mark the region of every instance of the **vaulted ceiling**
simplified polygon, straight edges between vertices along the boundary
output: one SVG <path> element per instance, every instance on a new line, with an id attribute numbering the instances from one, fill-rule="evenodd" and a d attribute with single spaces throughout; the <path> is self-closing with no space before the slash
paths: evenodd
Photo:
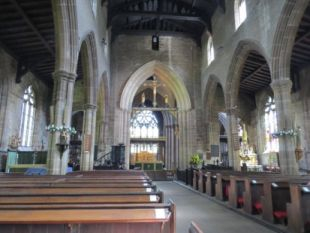
<path id="1" fill-rule="evenodd" d="M 112 28 L 112 36 L 113 38 L 120 34 L 151 34 L 163 35 L 184 36 L 193 38 L 199 43 L 201 36 L 205 29 L 212 31 L 211 24 L 211 18 L 215 10 L 219 6 L 225 12 L 225 0 L 109 0 L 108 23 Z"/>

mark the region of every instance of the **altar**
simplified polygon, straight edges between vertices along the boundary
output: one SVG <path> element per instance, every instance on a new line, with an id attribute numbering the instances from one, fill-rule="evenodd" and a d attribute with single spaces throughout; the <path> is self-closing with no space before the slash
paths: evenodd
<path id="1" fill-rule="evenodd" d="M 147 170 L 163 170 L 163 162 L 159 160 L 156 159 L 156 154 L 145 151 L 141 151 L 141 152 L 135 154 L 131 154 L 130 164 L 134 166 L 136 169 Z"/>

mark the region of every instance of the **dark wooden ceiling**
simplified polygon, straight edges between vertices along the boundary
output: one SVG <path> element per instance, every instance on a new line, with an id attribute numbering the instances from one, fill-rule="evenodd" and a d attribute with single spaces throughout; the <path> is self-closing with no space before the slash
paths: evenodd
<path id="1" fill-rule="evenodd" d="M 114 38 L 120 34 L 150 34 L 180 36 L 184 36 L 194 38 L 199 43 L 202 34 L 206 28 L 211 32 L 211 18 L 215 10 L 219 6 L 225 12 L 225 0 L 109 0 L 108 21 L 108 25 L 112 27 L 112 38 Z"/>
<path id="2" fill-rule="evenodd" d="M 296 36 L 295 41 L 294 47 L 292 52 L 291 63 L 293 70 L 299 70 L 310 64 L 310 3 L 304 13 L 304 15 L 299 26 L 299 28 Z"/>
<path id="3" fill-rule="evenodd" d="M 51 0 L 0 0 L 0 46 L 18 61 L 18 70 L 16 80 L 19 83 L 23 74 L 30 70 L 40 79 L 47 84 L 52 84 L 52 79 L 51 75 L 54 70 L 55 50 L 54 27 Z"/>
<path id="4" fill-rule="evenodd" d="M 266 61 L 263 56 L 262 56 L 257 52 L 253 50 L 249 53 L 244 65 L 244 67 L 242 71 L 240 82 L 240 90 L 239 88 L 240 93 L 249 95 L 253 97 L 254 97 L 255 93 L 256 92 L 264 88 L 268 87 L 271 81 L 271 79 L 269 67 Z"/>

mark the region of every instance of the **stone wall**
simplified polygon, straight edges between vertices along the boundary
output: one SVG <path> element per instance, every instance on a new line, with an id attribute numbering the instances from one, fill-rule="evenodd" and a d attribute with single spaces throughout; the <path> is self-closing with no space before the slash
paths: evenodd
<path id="1" fill-rule="evenodd" d="M 33 141 L 33 145 L 37 148 L 41 147 L 43 141 L 44 150 L 47 150 L 47 132 L 45 131 L 45 127 L 48 123 L 48 108 L 50 101 L 50 89 L 30 72 L 23 76 L 21 83 L 17 84 L 15 83 L 15 79 L 17 63 L 15 60 L 2 50 L 0 50 L 0 78 L 1 82 L 0 91 L 1 95 L 0 110 L 0 150 L 7 150 L 9 142 L 9 138 L 13 135 L 19 135 L 19 131 L 24 91 L 31 84 L 35 93 L 36 109 Z M 27 150 L 33 150 L 33 148 L 24 148 Z"/>
<path id="2" fill-rule="evenodd" d="M 201 108 L 200 69 L 200 47 L 192 39 L 164 36 L 159 37 L 160 42 L 159 51 L 152 50 L 151 45 L 151 36 L 139 36 L 119 35 L 112 43 L 111 54 L 112 52 L 111 63 L 111 74 L 112 94 L 111 99 L 114 112 L 114 144 L 124 143 L 124 123 L 121 112 L 119 108 L 120 104 L 119 102 L 124 87 L 129 78 L 134 72 L 147 63 L 153 61 L 158 61 L 162 64 L 173 70 L 184 85 L 189 94 L 192 108 L 197 110 L 196 105 Z M 190 122 L 191 127 L 186 129 L 188 145 L 185 153 L 188 157 L 193 152 L 193 148 L 197 149 L 197 142 L 201 141 L 198 137 L 196 126 L 201 119 L 201 113 L 194 112 L 187 113 L 194 117 L 186 117 L 181 121 Z M 184 167 L 186 162 L 184 162 Z"/>

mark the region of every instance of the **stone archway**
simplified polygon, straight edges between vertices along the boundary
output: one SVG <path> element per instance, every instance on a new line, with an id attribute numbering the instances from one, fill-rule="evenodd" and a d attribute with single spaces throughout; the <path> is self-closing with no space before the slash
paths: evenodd
<path id="1" fill-rule="evenodd" d="M 204 121 L 205 125 L 204 135 L 205 141 L 204 145 L 207 147 L 203 149 L 207 151 L 207 160 L 211 161 L 210 155 L 211 151 L 211 145 L 218 145 L 220 149 L 220 122 L 219 113 L 225 111 L 225 104 L 224 91 L 221 84 L 220 80 L 214 75 L 210 75 L 208 80 L 204 97 L 205 116 L 206 116 Z M 225 128 L 226 132 L 228 130 Z"/>
<path id="2" fill-rule="evenodd" d="M 180 127 L 179 152 L 178 164 L 180 168 L 185 168 L 188 163 L 188 158 L 192 151 L 192 139 L 189 134 L 189 129 L 192 129 L 191 125 L 195 124 L 190 118 L 192 107 L 188 92 L 183 82 L 176 72 L 167 66 L 158 61 L 154 60 L 143 65 L 130 76 L 123 89 L 120 98 L 120 122 L 117 123 L 118 130 L 115 132 L 120 143 L 124 143 L 128 149 L 129 144 L 130 146 L 129 127 L 130 117 L 132 105 L 135 95 L 139 88 L 148 77 L 155 75 L 159 81 L 165 84 L 168 89 L 172 92 L 177 102 L 179 127 Z M 127 148 L 125 158 L 126 167 L 129 168 L 129 151 Z"/>
<path id="3" fill-rule="evenodd" d="M 310 1 L 304 0 L 287 0 L 282 10 L 275 34 L 272 46 L 271 75 L 273 81 L 271 85 L 274 92 L 274 95 L 278 118 L 277 118 L 278 130 L 290 129 L 294 129 L 294 115 L 291 97 L 291 93 L 292 83 L 290 78 L 291 68 L 291 61 L 292 53 L 296 36 L 301 20 Z M 279 139 L 280 149 L 279 154 L 281 166 L 281 173 L 287 175 L 293 175 L 298 174 L 298 166 L 294 154 L 295 143 L 293 137 L 281 137 Z"/>
<path id="4" fill-rule="evenodd" d="M 95 135 L 96 129 L 96 122 L 97 100 L 97 93 L 98 67 L 97 50 L 94 32 L 90 32 L 86 37 L 82 43 L 80 51 L 81 55 L 81 59 L 83 70 L 83 77 L 85 88 L 84 118 L 83 127 L 83 135 L 81 151 L 81 170 L 93 170 L 94 156 Z"/>
<path id="5" fill-rule="evenodd" d="M 231 159 L 230 163 L 234 168 L 236 170 L 240 169 L 239 164 L 240 164 L 239 157 L 239 152 L 240 146 L 238 132 L 238 114 L 237 110 L 238 106 L 238 100 L 240 81 L 241 76 L 244 65 L 247 59 L 248 55 L 251 51 L 255 51 L 263 57 L 266 61 L 268 66 L 268 61 L 266 53 L 261 45 L 256 41 L 248 40 L 240 41 L 238 45 L 235 50 L 234 54 L 232 58 L 232 63 L 230 64 L 226 83 L 225 88 L 225 99 L 228 127 L 227 133 L 228 139 L 228 144 L 229 158 Z"/>

